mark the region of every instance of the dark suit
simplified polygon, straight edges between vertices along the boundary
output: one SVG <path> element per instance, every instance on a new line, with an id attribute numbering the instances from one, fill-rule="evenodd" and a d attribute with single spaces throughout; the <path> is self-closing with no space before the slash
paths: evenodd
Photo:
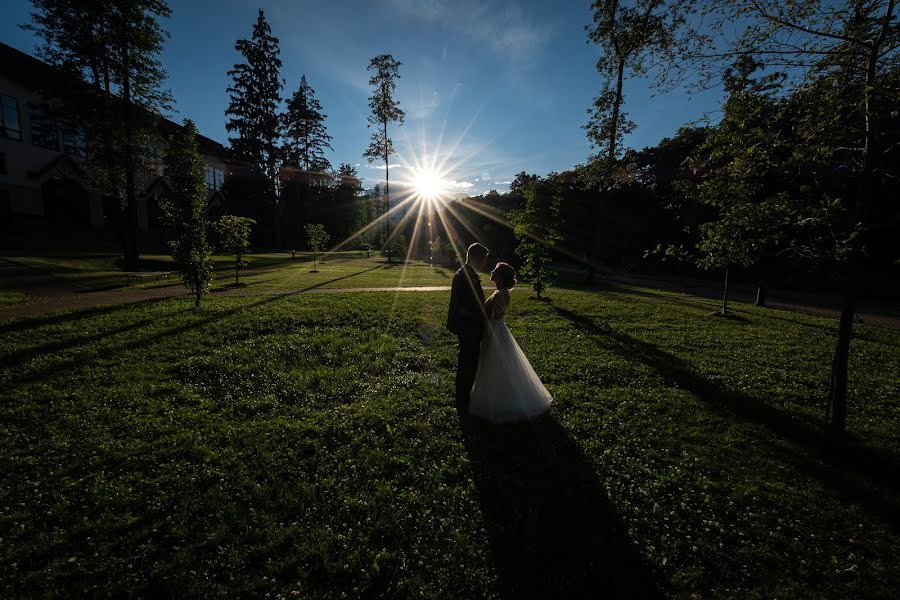
<path id="1" fill-rule="evenodd" d="M 476 376 L 480 350 L 480 344 L 486 320 L 484 308 L 485 299 L 480 280 L 474 268 L 465 264 L 453 278 L 447 322 L 447 328 L 458 337 L 459 341 L 456 380 L 456 402 L 459 409 L 467 409 L 469 404 L 469 395 Z"/>

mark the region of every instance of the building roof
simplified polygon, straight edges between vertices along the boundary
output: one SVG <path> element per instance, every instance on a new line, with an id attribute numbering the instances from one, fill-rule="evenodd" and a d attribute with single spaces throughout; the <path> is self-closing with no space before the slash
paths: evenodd
<path id="1" fill-rule="evenodd" d="M 84 81 L 72 74 L 44 62 L 4 43 L 0 42 L 0 76 L 4 76 L 19 83 L 29 89 L 39 93 L 49 78 L 65 83 L 65 79 L 71 79 L 75 85 L 87 85 Z M 226 148 L 219 142 L 198 134 L 197 140 L 202 154 L 225 157 L 227 153 Z M 158 119 L 158 128 L 161 134 L 168 136 L 183 126 L 161 115 L 156 115 Z"/>

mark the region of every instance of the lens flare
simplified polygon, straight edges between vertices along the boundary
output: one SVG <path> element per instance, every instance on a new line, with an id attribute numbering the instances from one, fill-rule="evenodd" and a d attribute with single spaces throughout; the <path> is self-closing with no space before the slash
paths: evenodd
<path id="1" fill-rule="evenodd" d="M 412 184 L 415 189 L 417 195 L 428 200 L 434 200 L 447 194 L 447 182 L 435 171 L 428 169 L 424 169 L 413 173 Z"/>

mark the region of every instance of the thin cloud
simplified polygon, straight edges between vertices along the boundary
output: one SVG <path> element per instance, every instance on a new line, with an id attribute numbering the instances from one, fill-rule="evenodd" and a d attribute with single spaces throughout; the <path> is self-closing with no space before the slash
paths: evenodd
<path id="1" fill-rule="evenodd" d="M 392 0 L 391 4 L 396 12 L 404 16 L 443 25 L 479 44 L 491 49 L 495 54 L 514 63 L 528 62 L 539 53 L 543 46 L 550 41 L 554 33 L 554 26 L 535 23 L 526 17 L 520 5 L 512 2 L 467 0 L 429 0 L 425 2 L 418 0 Z M 447 55 L 442 50 L 442 59 Z"/>
<path id="2" fill-rule="evenodd" d="M 449 181 L 445 183 L 449 188 L 463 189 L 467 189 L 473 187 L 474 183 L 467 181 Z"/>

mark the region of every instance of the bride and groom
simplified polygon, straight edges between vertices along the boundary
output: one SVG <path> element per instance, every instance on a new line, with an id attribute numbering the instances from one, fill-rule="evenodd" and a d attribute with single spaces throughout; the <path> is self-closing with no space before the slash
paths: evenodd
<path id="1" fill-rule="evenodd" d="M 508 263 L 498 262 L 491 274 L 491 279 L 496 285 L 496 290 L 486 301 L 478 274 L 485 266 L 489 252 L 485 246 L 475 242 L 467 249 L 466 262 L 453 277 L 447 327 L 459 340 L 456 380 L 456 401 L 458 410 L 498 423 L 527 420 L 542 414 L 549 409 L 552 399 L 502 319 L 510 303 L 509 291 L 516 283 L 515 271 Z"/>

